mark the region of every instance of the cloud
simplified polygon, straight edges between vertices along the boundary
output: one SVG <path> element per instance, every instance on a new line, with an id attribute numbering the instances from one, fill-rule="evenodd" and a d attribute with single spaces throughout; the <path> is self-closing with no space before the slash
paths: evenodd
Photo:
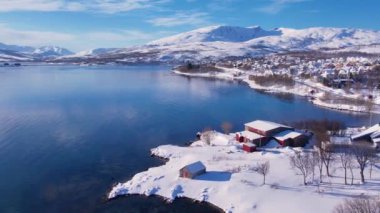
<path id="1" fill-rule="evenodd" d="M 171 16 L 154 18 L 147 21 L 147 22 L 152 24 L 155 26 L 159 26 L 170 27 L 184 25 L 193 25 L 191 26 L 203 25 L 208 24 L 208 20 L 209 18 L 207 13 L 201 12 L 193 12 L 189 11 L 191 12 L 178 12 Z"/>
<path id="2" fill-rule="evenodd" d="M 283 10 L 284 9 L 291 4 L 305 2 L 310 0 L 271 0 L 271 2 L 269 5 L 259 8 L 258 10 L 265 13 L 272 14 L 276 14 Z"/>
<path id="3" fill-rule="evenodd" d="M 152 33 L 148 33 L 143 31 L 137 30 L 120 30 L 122 31 L 112 32 L 94 32 L 86 33 L 82 35 L 87 41 L 97 41 L 116 42 L 120 42 L 134 44 L 143 44 L 155 39 L 171 34 L 173 32 L 167 31 L 157 31 Z M 118 46 L 121 47 L 123 46 Z"/>
<path id="4" fill-rule="evenodd" d="M 21 11 L 42 11 L 46 12 L 61 11 L 85 11 L 89 12 L 112 13 L 126 12 L 128 11 L 146 8 L 153 7 L 159 4 L 161 4 L 171 1 L 169 0 L 70 0 L 72 1 L 66 0 L 14 0 L 10 1 L 6 0 L 0 0 L 1 4 L 0 8 L 0 12 Z"/>
<path id="5" fill-rule="evenodd" d="M 46 31 L 26 31 L 18 30 L 10 28 L 3 24 L 1 24 L 0 27 L 1 42 L 7 43 L 10 44 L 18 44 L 34 46 L 51 45 L 58 43 L 75 40 L 75 36 L 70 34 Z"/>
<path id="6" fill-rule="evenodd" d="M 14 29 L 5 24 L 0 24 L 0 28 L 1 42 L 6 44 L 23 45 L 36 47 L 48 45 L 55 45 L 64 47 L 74 51 L 78 51 L 102 47 L 125 47 L 145 44 L 150 41 L 177 33 L 172 31 L 161 31 L 147 32 L 133 29 L 113 31 L 100 31 L 77 33 L 68 34 L 68 33 L 55 32 L 45 31 L 23 30 Z"/>

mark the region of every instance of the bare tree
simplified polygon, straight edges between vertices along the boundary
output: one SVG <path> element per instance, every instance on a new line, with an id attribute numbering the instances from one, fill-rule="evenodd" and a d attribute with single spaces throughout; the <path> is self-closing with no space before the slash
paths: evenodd
<path id="1" fill-rule="evenodd" d="M 344 180 L 346 186 L 347 184 L 347 171 L 349 168 L 350 164 L 352 164 L 353 159 L 352 155 L 352 151 L 349 148 L 349 144 L 347 143 L 345 144 L 341 144 L 337 150 L 336 151 L 337 158 L 338 158 L 344 171 Z"/>
<path id="2" fill-rule="evenodd" d="M 348 165 L 347 165 L 350 171 L 351 179 L 351 185 L 353 185 L 354 177 L 353 169 L 354 167 L 354 158 L 352 154 L 351 156 L 351 161 L 348 162 Z"/>
<path id="3" fill-rule="evenodd" d="M 326 173 L 329 178 L 331 176 L 330 171 L 330 165 L 334 160 L 334 152 L 333 152 L 331 144 L 328 142 L 322 142 L 320 147 L 319 148 L 319 153 L 322 161 L 325 166 L 326 170 Z"/>
<path id="4" fill-rule="evenodd" d="M 375 164 L 378 163 L 379 160 L 376 154 L 374 154 L 369 160 L 369 164 L 370 166 L 369 171 L 370 179 L 372 179 L 372 174 L 373 166 L 377 165 Z"/>
<path id="5" fill-rule="evenodd" d="M 323 175 L 323 167 L 324 165 L 318 148 L 316 148 L 316 152 L 315 150 L 312 155 L 313 159 L 314 162 L 316 167 L 318 168 L 319 174 L 319 182 L 322 183 L 323 181 L 322 177 Z"/>
<path id="6" fill-rule="evenodd" d="M 292 167 L 293 168 L 297 169 L 303 176 L 303 181 L 304 185 L 307 185 L 306 178 L 310 175 L 311 171 L 310 160 L 310 153 L 302 153 L 297 151 L 294 155 L 290 156 L 290 163 Z"/>
<path id="7" fill-rule="evenodd" d="M 221 125 L 221 127 L 225 134 L 229 134 L 231 131 L 233 127 L 231 123 L 227 122 L 223 122 Z"/>
<path id="8" fill-rule="evenodd" d="M 361 180 L 363 184 L 365 182 L 364 171 L 371 158 L 375 157 L 375 149 L 365 142 L 358 142 L 354 145 L 353 146 L 352 151 L 357 163 L 359 165 Z"/>
<path id="9" fill-rule="evenodd" d="M 310 164 L 312 171 L 312 179 L 314 183 L 315 177 L 315 168 L 318 167 L 320 174 L 322 173 L 321 168 L 320 170 L 319 164 L 323 166 L 323 164 L 320 160 L 320 158 L 318 152 L 314 151 L 311 152 L 311 157 L 310 161 L 311 165 Z M 320 176 L 320 181 L 321 179 L 321 174 Z"/>
<path id="10" fill-rule="evenodd" d="M 344 203 L 339 205 L 334 209 L 334 213 L 376 213 L 380 212 L 380 202 L 378 199 L 368 198 L 358 198 L 350 200 L 345 200 Z"/>
<path id="11" fill-rule="evenodd" d="M 212 130 L 206 129 L 202 132 L 201 136 L 201 140 L 208 145 L 210 145 L 212 140 L 213 140 L 215 136 L 215 132 Z"/>
<path id="12" fill-rule="evenodd" d="M 266 177 L 269 172 L 270 168 L 270 164 L 269 161 L 268 161 L 261 163 L 257 163 L 256 167 L 255 168 L 255 172 L 257 172 L 257 173 L 262 175 L 263 177 L 263 185 L 265 185 L 266 181 Z"/>

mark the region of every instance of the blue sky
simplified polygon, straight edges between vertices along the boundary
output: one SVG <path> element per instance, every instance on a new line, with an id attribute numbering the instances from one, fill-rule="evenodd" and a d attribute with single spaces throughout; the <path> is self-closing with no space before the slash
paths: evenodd
<path id="1" fill-rule="evenodd" d="M 278 27 L 300 28 L 311 27 L 339 27 L 360 28 L 380 30 L 380 1 L 376 0 L 0 0 L 0 42 L 11 44 L 18 44 L 35 46 L 48 45 L 58 45 L 77 51 L 99 47 L 124 47 L 138 45 L 163 37 L 205 26 L 214 25 L 250 26 L 259 25 L 266 29 Z"/>

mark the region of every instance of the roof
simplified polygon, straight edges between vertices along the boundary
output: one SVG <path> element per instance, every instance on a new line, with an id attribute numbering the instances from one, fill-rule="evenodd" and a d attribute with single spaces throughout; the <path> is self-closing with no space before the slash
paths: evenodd
<path id="1" fill-rule="evenodd" d="M 240 135 L 250 140 L 255 140 L 261 138 L 263 138 L 263 136 L 253 132 L 247 131 L 244 131 L 240 132 Z"/>
<path id="2" fill-rule="evenodd" d="M 289 130 L 285 130 L 285 131 L 275 134 L 277 135 L 272 136 L 278 140 L 283 141 L 287 139 L 293 139 L 298 137 L 302 135 L 301 133 L 295 131 Z"/>
<path id="3" fill-rule="evenodd" d="M 367 136 L 370 136 L 375 133 L 380 132 L 380 125 L 378 124 L 375 125 L 369 128 L 358 134 L 352 136 L 351 138 L 354 140 Z"/>
<path id="4" fill-rule="evenodd" d="M 197 161 L 197 162 L 192 163 L 183 167 L 182 169 L 187 168 L 188 171 L 192 173 L 199 172 L 197 171 L 205 170 L 206 168 L 202 162 L 201 161 Z"/>
<path id="5" fill-rule="evenodd" d="M 377 131 L 371 134 L 371 138 L 374 139 L 375 138 L 379 138 L 380 136 L 380 130 L 378 131 Z"/>
<path id="6" fill-rule="evenodd" d="M 256 129 L 264 131 L 267 131 L 282 127 L 288 128 L 292 128 L 291 127 L 276 123 L 268 121 L 260 120 L 255 120 L 257 121 L 250 122 L 245 124 L 245 126 L 246 126 Z"/>

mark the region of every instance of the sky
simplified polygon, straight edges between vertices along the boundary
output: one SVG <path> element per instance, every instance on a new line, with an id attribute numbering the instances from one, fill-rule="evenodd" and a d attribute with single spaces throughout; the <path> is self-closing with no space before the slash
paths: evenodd
<path id="1" fill-rule="evenodd" d="M 64 47 L 76 52 L 94 48 L 127 47 L 145 44 L 150 41 L 183 32 L 212 25 L 253 26 L 260 26 L 265 29 L 280 27 L 296 28 L 317 27 L 341 27 L 380 30 L 380 0 L 375 0 L 0 0 L 0 43 L 34 46 L 55 45 Z"/>

